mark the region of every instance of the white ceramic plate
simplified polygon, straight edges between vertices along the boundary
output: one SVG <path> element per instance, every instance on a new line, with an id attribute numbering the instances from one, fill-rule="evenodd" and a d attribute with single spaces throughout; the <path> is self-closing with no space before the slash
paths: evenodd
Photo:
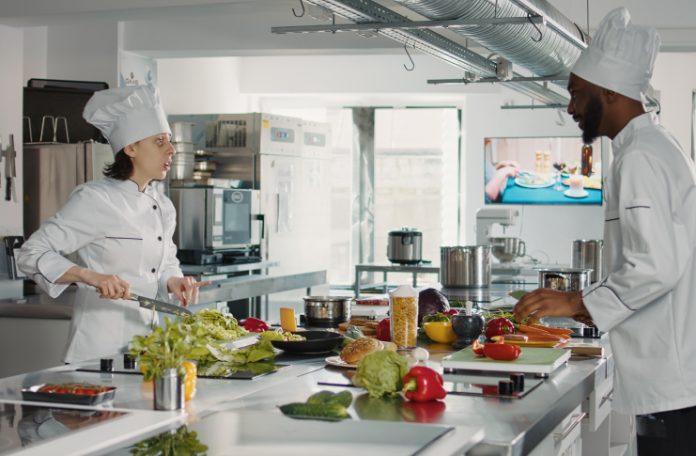
<path id="1" fill-rule="evenodd" d="M 331 356 L 326 358 L 325 357 L 325 362 L 329 365 L 337 367 L 353 369 L 357 369 L 357 365 L 347 363 L 340 358 L 340 356 Z"/>
<path id="2" fill-rule="evenodd" d="M 569 189 L 565 191 L 564 190 L 564 195 L 571 198 L 583 198 L 588 196 L 588 192 L 584 190 L 576 191 L 571 190 L 573 189 Z"/>
<path id="3" fill-rule="evenodd" d="M 548 187 L 554 185 L 555 180 L 551 177 L 527 176 L 523 176 L 515 178 L 515 182 L 518 186 L 528 188 L 543 188 Z"/>

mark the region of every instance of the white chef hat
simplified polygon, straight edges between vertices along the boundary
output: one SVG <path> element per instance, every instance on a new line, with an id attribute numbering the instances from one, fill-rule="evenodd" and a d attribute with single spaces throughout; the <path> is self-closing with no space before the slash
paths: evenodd
<path id="1" fill-rule="evenodd" d="M 582 53 L 571 72 L 587 81 L 639 101 L 643 101 L 642 95 L 648 90 L 653 71 L 654 62 L 661 43 L 659 35 L 653 27 L 631 24 L 629 11 L 623 6 L 610 12 L 602 21 L 590 44 Z"/>
<path id="2" fill-rule="evenodd" d="M 148 137 L 161 133 L 172 134 L 160 101 L 159 92 L 156 86 L 149 84 L 140 86 L 132 86 L 95 92 L 86 105 L 83 112 L 84 119 L 99 129 L 111 145 L 114 155 L 128 145 Z"/>

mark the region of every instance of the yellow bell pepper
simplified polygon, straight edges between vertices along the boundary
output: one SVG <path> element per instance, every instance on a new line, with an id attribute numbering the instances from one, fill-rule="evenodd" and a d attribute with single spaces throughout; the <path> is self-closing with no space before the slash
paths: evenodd
<path id="1" fill-rule="evenodd" d="M 182 367 L 185 371 L 184 384 L 184 391 L 185 401 L 188 401 L 194 397 L 196 393 L 197 369 L 196 364 L 190 361 L 186 361 L 182 363 Z"/>

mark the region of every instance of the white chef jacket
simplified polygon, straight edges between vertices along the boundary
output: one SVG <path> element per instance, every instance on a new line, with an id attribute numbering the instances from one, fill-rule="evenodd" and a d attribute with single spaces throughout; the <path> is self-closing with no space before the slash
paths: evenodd
<path id="1" fill-rule="evenodd" d="M 24 244 L 18 253 L 17 263 L 20 269 L 52 297 L 60 295 L 69 285 L 54 282 L 76 264 L 63 256 L 75 252 L 77 264 L 100 273 L 117 275 L 130 284 L 130 292 L 150 298 L 168 299 L 167 282 L 169 278 L 182 276 L 172 239 L 176 221 L 175 209 L 169 199 L 148 184 L 142 193 L 134 181 L 104 178 L 77 186 L 64 207 L 42 225 Z M 123 350 L 134 335 L 147 333 L 149 326 L 156 322 L 156 311 L 141 309 L 135 301 L 101 299 L 95 289 L 84 284 L 78 284 L 65 362 L 74 362 L 112 355 Z"/>
<path id="2" fill-rule="evenodd" d="M 615 398 L 613 404 L 617 411 L 628 414 L 644 414 L 679 409 L 696 405 L 696 266 L 693 258 L 696 247 L 696 176 L 693 162 L 684 153 L 674 138 L 660 125 L 653 114 L 647 113 L 633 119 L 612 141 L 614 159 L 605 186 L 604 265 L 607 276 L 583 292 L 583 300 L 598 328 L 603 331 L 608 331 L 615 360 Z"/>

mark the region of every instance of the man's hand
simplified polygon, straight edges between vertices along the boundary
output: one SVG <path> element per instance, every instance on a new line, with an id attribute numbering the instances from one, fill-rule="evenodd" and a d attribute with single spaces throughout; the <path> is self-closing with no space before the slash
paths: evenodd
<path id="1" fill-rule="evenodd" d="M 83 282 L 96 288 L 99 292 L 101 298 L 108 299 L 128 299 L 130 295 L 129 287 L 129 283 L 123 280 L 119 277 L 115 275 L 109 275 L 103 274 L 87 269 L 83 269 L 81 272 Z"/>
<path id="2" fill-rule="evenodd" d="M 548 289 L 538 289 L 523 296 L 516 305 L 513 310 L 515 320 L 519 322 L 524 321 L 527 317 L 532 316 L 537 319 L 548 316 L 555 317 L 569 317 L 581 319 L 591 318 L 582 301 L 582 292 L 565 292 Z"/>
<path id="3" fill-rule="evenodd" d="M 195 304 L 198 299 L 198 288 L 204 286 L 208 285 L 212 282 L 206 281 L 197 282 L 193 277 L 188 276 L 184 277 L 172 277 L 167 281 L 168 291 L 174 294 L 180 302 L 182 306 L 186 307 L 191 304 Z"/>

